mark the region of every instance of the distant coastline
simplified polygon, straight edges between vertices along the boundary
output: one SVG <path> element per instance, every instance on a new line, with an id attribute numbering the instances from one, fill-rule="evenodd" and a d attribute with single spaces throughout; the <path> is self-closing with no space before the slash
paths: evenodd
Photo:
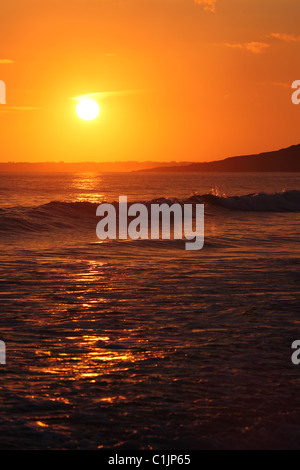
<path id="1" fill-rule="evenodd" d="M 126 172 L 139 171 L 143 170 L 148 171 L 159 164 L 160 167 L 169 166 L 175 167 L 177 165 L 181 166 L 187 163 L 185 162 L 159 162 L 147 161 L 143 162 L 133 161 L 126 161 L 122 162 L 47 162 L 10 162 L 0 163 L 0 173 L 11 172 L 29 173 L 42 172 L 64 173 L 79 172 L 85 173 L 92 172 Z"/>
<path id="2" fill-rule="evenodd" d="M 300 143 L 283 149 L 257 154 L 231 157 L 220 160 L 208 162 L 159 162 L 148 161 L 142 162 L 135 161 L 115 162 L 75 162 L 71 163 L 63 162 L 12 162 L 0 163 L 0 172 L 88 172 L 193 172 L 300 172 Z"/>
<path id="3" fill-rule="evenodd" d="M 300 143 L 280 150 L 251 155 L 230 157 L 222 160 L 207 162 L 192 163 L 188 164 L 163 167 L 161 166 L 153 168 L 150 170 L 141 170 L 141 171 L 164 172 L 300 172 Z"/>

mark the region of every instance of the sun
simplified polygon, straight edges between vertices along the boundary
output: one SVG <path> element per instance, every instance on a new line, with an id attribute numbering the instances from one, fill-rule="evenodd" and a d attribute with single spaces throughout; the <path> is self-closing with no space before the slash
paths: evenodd
<path id="1" fill-rule="evenodd" d="M 91 99 L 85 98 L 86 99 L 81 99 L 77 105 L 76 110 L 77 115 L 83 120 L 88 121 L 96 119 L 98 117 L 100 110 L 99 106 L 97 102 Z"/>

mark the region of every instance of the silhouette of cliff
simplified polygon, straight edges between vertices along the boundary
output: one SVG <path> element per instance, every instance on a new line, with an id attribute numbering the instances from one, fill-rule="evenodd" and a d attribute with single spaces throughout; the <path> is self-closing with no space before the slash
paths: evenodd
<path id="1" fill-rule="evenodd" d="M 222 160 L 209 162 L 195 163 L 185 165 L 162 167 L 156 167 L 149 170 L 142 170 L 140 171 L 171 172 L 300 172 L 300 143 L 284 149 L 252 155 L 230 157 Z"/>

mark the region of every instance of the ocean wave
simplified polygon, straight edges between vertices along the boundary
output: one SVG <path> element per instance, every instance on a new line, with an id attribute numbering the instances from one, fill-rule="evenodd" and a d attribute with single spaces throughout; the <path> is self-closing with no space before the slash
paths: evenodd
<path id="1" fill-rule="evenodd" d="M 198 200 L 205 204 L 217 206 L 228 209 L 238 211 L 267 212 L 300 212 L 300 190 L 290 190 L 288 191 L 276 192 L 271 194 L 262 192 L 238 196 L 221 196 L 213 194 L 196 195 L 190 199 Z"/>
<path id="2" fill-rule="evenodd" d="M 72 229 L 77 227 L 86 228 L 95 228 L 98 219 L 96 216 L 96 210 L 99 204 L 86 201 L 80 202 L 73 202 L 53 201 L 46 204 L 34 207 L 24 207 L 0 208 L 0 232 L 24 231 L 25 232 L 40 232 L 67 228 Z M 182 200 L 174 198 L 159 198 L 148 201 L 129 201 L 128 205 L 138 202 L 144 204 L 149 208 L 153 204 L 166 204 L 171 205 L 175 203 L 184 204 L 204 204 L 208 210 L 209 206 L 223 212 L 230 213 L 231 211 L 254 212 L 300 212 L 300 190 L 289 190 L 270 194 L 262 192 L 238 196 L 229 196 L 213 194 L 203 194 L 195 193 L 186 199 Z M 112 202 L 118 213 L 118 202 Z"/>
<path id="3" fill-rule="evenodd" d="M 212 193 L 206 194 L 194 193 L 189 197 L 185 199 L 169 198 L 161 197 L 147 201 L 143 200 L 135 201 L 129 201 L 128 205 L 136 203 L 140 203 L 145 205 L 149 208 L 152 204 L 166 204 L 171 205 L 175 203 L 183 204 L 187 203 L 192 204 L 204 204 L 207 206 L 213 206 L 238 211 L 267 212 L 300 212 L 300 190 L 290 190 L 281 192 L 267 193 L 263 192 L 244 195 L 232 196 L 221 195 Z M 95 211 L 99 204 L 88 202 L 65 202 L 56 201 L 40 206 L 42 210 L 51 213 L 55 212 L 61 215 L 65 214 L 69 217 L 76 217 L 80 214 L 86 216 L 95 215 Z M 118 209 L 118 200 L 111 203 Z"/>

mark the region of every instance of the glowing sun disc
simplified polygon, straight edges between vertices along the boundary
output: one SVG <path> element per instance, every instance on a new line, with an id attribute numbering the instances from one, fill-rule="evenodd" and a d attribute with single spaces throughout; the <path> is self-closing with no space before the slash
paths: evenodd
<path id="1" fill-rule="evenodd" d="M 100 110 L 99 106 L 97 102 L 91 99 L 83 99 L 77 104 L 76 111 L 77 115 L 83 120 L 88 121 L 96 119 L 99 114 Z"/>

